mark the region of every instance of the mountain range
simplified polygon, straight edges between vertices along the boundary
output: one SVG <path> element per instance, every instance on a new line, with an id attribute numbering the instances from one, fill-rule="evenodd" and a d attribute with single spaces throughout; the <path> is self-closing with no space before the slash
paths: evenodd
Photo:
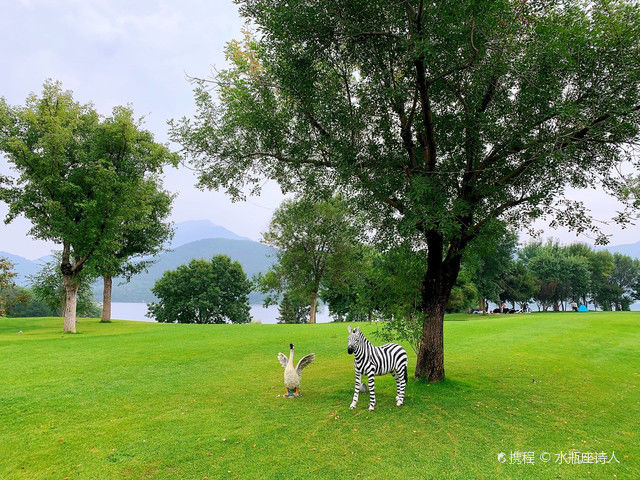
<path id="1" fill-rule="evenodd" d="M 149 302 L 155 299 L 150 289 L 166 270 L 171 270 L 194 259 L 204 258 L 209 259 L 216 254 L 224 254 L 239 262 L 249 278 L 259 273 L 264 273 L 275 261 L 276 250 L 263 244 L 238 235 L 222 227 L 205 220 L 179 222 L 175 229 L 175 236 L 165 252 L 160 253 L 148 270 L 135 276 L 127 283 L 122 278 L 114 278 L 112 297 L 113 302 Z M 45 262 L 50 261 L 51 255 L 33 260 L 0 251 L 0 257 L 6 258 L 14 264 L 14 271 L 18 273 L 15 279 L 16 285 L 29 286 L 28 276 L 37 273 Z M 102 283 L 99 279 L 93 286 L 94 295 L 97 300 L 102 300 Z M 261 303 L 263 297 L 255 292 L 250 295 L 250 303 L 254 304 Z"/>
<path id="2" fill-rule="evenodd" d="M 622 253 L 620 254 L 631 256 L 632 258 L 636 258 L 640 259 L 640 241 L 635 243 L 610 246 L 599 247 L 599 249 L 609 250 L 612 253 Z"/>

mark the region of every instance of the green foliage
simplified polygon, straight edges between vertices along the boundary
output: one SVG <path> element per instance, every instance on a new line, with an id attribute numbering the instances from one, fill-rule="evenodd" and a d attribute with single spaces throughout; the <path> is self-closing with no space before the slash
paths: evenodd
<path id="1" fill-rule="evenodd" d="M 446 309 L 447 313 L 458 313 L 467 312 L 473 308 L 477 308 L 480 297 L 477 284 L 473 280 L 473 274 L 471 273 L 464 263 L 456 281 L 452 289 L 450 299 Z"/>
<path id="2" fill-rule="evenodd" d="M 514 222 L 541 215 L 544 205 L 573 206 L 561 201 L 565 186 L 583 187 L 609 177 L 607 166 L 622 161 L 625 155 L 615 147 L 633 141 L 637 134 L 640 73 L 635 69 L 639 20 L 638 7 L 626 1 L 596 2 L 590 6 L 553 1 L 533 7 L 502 0 L 461 3 L 401 3 L 384 0 L 340 4 L 316 0 L 292 7 L 286 0 L 240 0 L 240 12 L 260 30 L 260 36 L 229 43 L 226 53 L 232 67 L 219 73 L 214 82 L 196 82 L 197 117 L 173 124 L 172 135 L 204 170 L 201 183 L 239 196 L 241 185 L 259 185 L 264 174 L 276 179 L 288 190 L 305 191 L 311 186 L 348 187 L 377 216 L 383 206 L 397 210 L 398 218 L 378 217 L 379 223 L 399 223 L 409 230 L 435 228 L 449 238 L 460 238 L 463 215 L 473 210 L 475 221 L 463 231 L 474 237 L 487 220 L 511 211 Z M 590 228 L 585 211 L 572 207 L 571 215 L 559 214 L 556 220 L 579 229 Z"/>
<path id="3" fill-rule="evenodd" d="M 209 261 L 203 259 L 193 260 L 187 265 L 183 265 L 172 271 L 166 271 L 153 287 L 152 292 L 159 300 L 148 305 L 149 316 L 159 322 L 168 323 L 214 323 L 218 324 L 229 323 L 250 323 L 248 296 L 252 286 L 239 263 L 224 255 L 216 255 Z"/>
<path id="4" fill-rule="evenodd" d="M 376 306 L 380 316 L 386 320 L 377 331 L 378 336 L 386 340 L 400 340 L 409 342 L 413 350 L 417 349 L 422 335 L 423 315 L 421 308 L 422 274 L 425 268 L 426 256 L 423 251 L 415 251 L 408 245 L 404 244 L 390 249 L 376 258 L 374 262 L 374 273 L 371 283 L 371 288 L 365 291 L 370 303 Z"/>
<path id="5" fill-rule="evenodd" d="M 12 317 L 51 317 L 59 313 L 52 309 L 44 302 L 35 297 L 31 289 L 17 286 L 8 292 L 10 300 L 10 305 L 7 311 L 7 316 Z M 93 309 L 92 312 L 95 313 L 97 309 Z"/>
<path id="6" fill-rule="evenodd" d="M 167 163 L 177 163 L 178 157 L 162 145 L 155 142 L 151 133 L 141 128 L 141 122 L 134 119 L 130 108 L 114 107 L 111 117 L 101 120 L 91 104 L 81 105 L 73 99 L 72 92 L 63 90 L 60 82 L 46 81 L 40 96 L 30 95 L 23 106 L 10 107 L 4 99 L 0 99 L 0 148 L 17 174 L 15 178 L 6 180 L 0 188 L 0 199 L 9 204 L 6 222 L 22 214 L 33 224 L 30 234 L 39 239 L 52 241 L 62 246 L 61 266 L 69 295 L 80 283 L 80 273 L 86 267 L 98 274 L 119 268 L 125 260 L 135 253 L 156 252 L 158 242 L 167 237 L 167 226 L 157 223 L 168 214 L 171 197 L 160 189 L 159 176 Z M 73 314 L 65 321 L 65 330 L 74 331 Z"/>
<path id="7" fill-rule="evenodd" d="M 45 264 L 38 273 L 29 277 L 31 288 L 31 296 L 38 304 L 44 304 L 48 310 L 59 316 L 64 310 L 64 306 L 66 294 L 63 276 L 59 266 L 61 261 L 61 252 L 54 253 L 55 259 Z M 91 284 L 94 278 L 88 270 L 83 270 L 77 277 L 78 286 L 76 311 L 78 316 L 93 317 L 100 315 L 100 308 L 94 300 L 91 288 Z M 42 307 L 33 306 L 38 309 Z"/>
<path id="8" fill-rule="evenodd" d="M 309 322 L 310 307 L 307 301 L 296 298 L 296 296 L 284 291 L 279 306 L 279 312 L 278 323 L 291 324 L 300 324 Z"/>
<path id="9" fill-rule="evenodd" d="M 633 259 L 629 256 L 618 253 L 613 254 L 614 267 L 609 277 L 610 289 L 616 293 L 605 300 L 604 304 L 606 309 L 629 310 L 630 304 L 636 300 L 640 299 L 640 259 Z"/>
<path id="10" fill-rule="evenodd" d="M 528 304 L 533 297 L 538 293 L 539 287 L 536 282 L 536 279 L 532 271 L 528 269 L 524 262 L 521 259 L 513 260 L 505 273 L 504 280 L 504 290 L 501 294 L 501 299 L 507 302 L 516 303 L 520 304 L 521 308 L 525 307 L 528 308 Z"/>
<path id="11" fill-rule="evenodd" d="M 467 248 L 496 218 L 518 230 L 542 216 L 578 232 L 592 230 L 600 242 L 605 240 L 584 204 L 564 198 L 567 189 L 593 187 L 616 195 L 631 208 L 630 200 L 621 195 L 616 169 L 627 161 L 638 163 L 637 157 L 629 153 L 639 138 L 640 82 L 639 56 L 640 6 L 631 0 L 584 2 L 517 2 L 510 0 L 476 0 L 465 2 L 375 0 L 339 2 L 327 0 L 238 0 L 240 13 L 260 32 L 227 45 L 228 68 L 212 78 L 195 81 L 196 116 L 171 123 L 171 138 L 179 143 L 200 174 L 200 186 L 224 190 L 237 199 L 260 190 L 265 177 L 277 181 L 285 192 L 341 194 L 366 217 L 376 235 L 389 246 L 407 241 L 427 254 L 420 309 L 437 332 Z M 418 363 L 421 375 L 437 382 L 444 377 L 440 334 L 425 337 Z M 618 222 L 629 222 L 629 209 L 615 216 Z"/>
<path id="12" fill-rule="evenodd" d="M 8 259 L 0 257 L 0 316 L 4 316 L 7 312 L 15 303 L 19 303 L 21 299 L 15 292 L 13 278 L 15 278 L 17 274 L 13 270 L 14 266 Z"/>
<path id="13" fill-rule="evenodd" d="M 340 275 L 331 275 L 323 280 L 321 288 L 321 297 L 328 306 L 329 312 L 335 321 L 355 322 L 371 320 L 380 316 L 379 307 L 380 296 L 372 292 L 378 277 L 377 269 L 378 261 L 381 254 L 374 246 L 358 243 L 352 246 L 348 265 Z"/>
<path id="14" fill-rule="evenodd" d="M 468 270 L 478 293 L 482 310 L 486 299 L 497 301 L 506 287 L 506 279 L 507 273 L 512 266 L 518 240 L 515 232 L 507 229 L 499 222 L 491 222 L 484 234 L 478 237 L 470 246 L 462 262 Z"/>
<path id="15" fill-rule="evenodd" d="M 554 310 L 565 308 L 565 301 L 574 301 L 585 304 L 592 303 L 595 308 L 627 310 L 633 301 L 640 299 L 640 293 L 637 288 L 640 277 L 640 261 L 619 253 L 613 254 L 605 250 L 595 251 L 587 245 L 578 243 L 565 246 L 549 241 L 545 243 L 532 242 L 524 246 L 518 253 L 521 265 L 519 275 L 524 275 L 527 270 L 533 277 L 536 287 L 532 296 L 543 311 L 553 306 Z"/>
<path id="16" fill-rule="evenodd" d="M 355 248 L 357 236 L 353 217 L 347 208 L 343 199 L 336 197 L 315 200 L 309 197 L 303 197 L 298 199 L 284 201 L 274 214 L 268 230 L 263 236 L 264 243 L 277 249 L 277 263 L 264 275 L 258 276 L 256 282 L 261 292 L 269 294 L 265 304 L 276 303 L 284 291 L 315 309 L 315 300 L 318 296 L 322 282 L 327 279 L 339 279 L 350 269 L 356 255 Z"/>
<path id="17" fill-rule="evenodd" d="M 122 275 L 128 278 L 148 267 L 151 261 L 139 258 L 154 256 L 161 251 L 164 244 L 171 238 L 172 230 L 167 218 L 171 211 L 173 195 L 163 189 L 160 174 L 164 165 L 168 163 L 177 164 L 177 157 L 169 152 L 165 147 L 154 142 L 152 134 L 148 131 L 143 129 L 141 120 L 135 119 L 132 109 L 121 107 L 115 107 L 112 116 L 103 120 L 95 132 L 94 155 L 98 158 L 108 159 L 111 172 L 105 183 L 112 189 L 110 201 L 117 204 L 117 211 L 109 223 L 109 229 L 113 231 L 113 237 L 108 244 L 104 239 L 99 261 L 91 265 L 99 276 L 113 276 Z"/>

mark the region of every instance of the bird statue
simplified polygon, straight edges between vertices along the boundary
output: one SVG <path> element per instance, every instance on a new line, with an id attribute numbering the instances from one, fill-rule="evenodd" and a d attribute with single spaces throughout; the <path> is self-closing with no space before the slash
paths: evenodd
<path id="1" fill-rule="evenodd" d="M 302 370 L 307 366 L 312 363 L 315 357 L 315 353 L 311 353 L 301 358 L 295 368 L 294 367 L 293 359 L 294 353 L 294 346 L 291 342 L 290 347 L 290 354 L 289 358 L 282 353 L 278 353 L 278 359 L 284 368 L 284 383 L 286 390 L 284 397 L 288 398 L 292 398 L 301 396 L 299 388 Z"/>

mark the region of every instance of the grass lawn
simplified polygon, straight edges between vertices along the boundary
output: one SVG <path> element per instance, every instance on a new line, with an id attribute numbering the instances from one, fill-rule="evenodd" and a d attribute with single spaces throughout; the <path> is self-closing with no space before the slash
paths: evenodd
<path id="1" fill-rule="evenodd" d="M 62 335 L 62 319 L 0 319 L 0 479 L 111 479 L 134 478 L 174 479 L 263 478 L 395 479 L 424 478 L 486 479 L 507 478 L 517 479 L 640 478 L 640 312 L 570 314 L 566 313 L 499 316 L 450 316 L 445 325 L 446 381 L 435 385 L 409 380 L 405 407 L 395 407 L 393 378 L 377 377 L 377 410 L 368 412 L 368 395 L 361 395 L 357 410 L 349 410 L 353 386 L 353 363 L 346 351 L 347 335 L 345 324 L 291 325 L 174 325 L 119 321 L 101 325 L 94 319 L 80 319 L 77 335 Z M 297 357 L 315 351 L 317 360 L 303 372 L 301 399 L 283 399 L 282 369 L 275 355 L 280 351 L 288 354 L 288 343 L 295 342 Z M 615 453 L 618 464 L 556 464 L 557 453 L 570 451 Z M 510 464 L 511 452 L 535 452 L 535 464 Z M 409 349 L 411 377 L 416 355 Z M 544 451 L 551 455 L 548 464 L 539 459 Z M 376 326 L 364 324 L 363 332 L 371 333 Z M 506 453 L 506 463 L 497 461 L 499 452 Z"/>

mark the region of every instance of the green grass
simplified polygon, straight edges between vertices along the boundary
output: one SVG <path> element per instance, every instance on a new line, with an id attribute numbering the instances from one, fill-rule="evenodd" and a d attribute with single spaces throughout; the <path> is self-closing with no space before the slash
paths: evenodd
<path id="1" fill-rule="evenodd" d="M 405 407 L 394 406 L 394 382 L 389 376 L 376 378 L 377 410 L 369 413 L 367 395 L 361 396 L 357 410 L 349 410 L 353 385 L 353 360 L 347 353 L 345 324 L 204 326 L 121 322 L 100 325 L 96 320 L 80 319 L 77 335 L 62 335 L 60 319 L 0 319 L 0 479 L 107 479 L 330 478 L 394 479 L 398 478 L 515 479 L 640 478 L 640 313 L 537 314 L 487 317 L 453 316 L 445 325 L 446 381 L 435 385 L 409 380 Z M 283 399 L 282 369 L 276 358 L 277 351 L 285 352 L 290 341 L 295 343 L 298 356 L 314 351 L 317 359 L 303 374 L 302 399 Z M 582 452 L 615 452 L 620 464 L 555 465 L 555 454 L 573 449 Z M 535 451 L 535 465 L 508 464 L 511 451 Z M 544 465 L 537 456 L 550 451 L 553 459 Z M 500 451 L 508 454 L 505 465 L 496 460 Z M 410 350 L 410 376 L 416 358 Z M 376 326 L 363 325 L 366 334 Z"/>

